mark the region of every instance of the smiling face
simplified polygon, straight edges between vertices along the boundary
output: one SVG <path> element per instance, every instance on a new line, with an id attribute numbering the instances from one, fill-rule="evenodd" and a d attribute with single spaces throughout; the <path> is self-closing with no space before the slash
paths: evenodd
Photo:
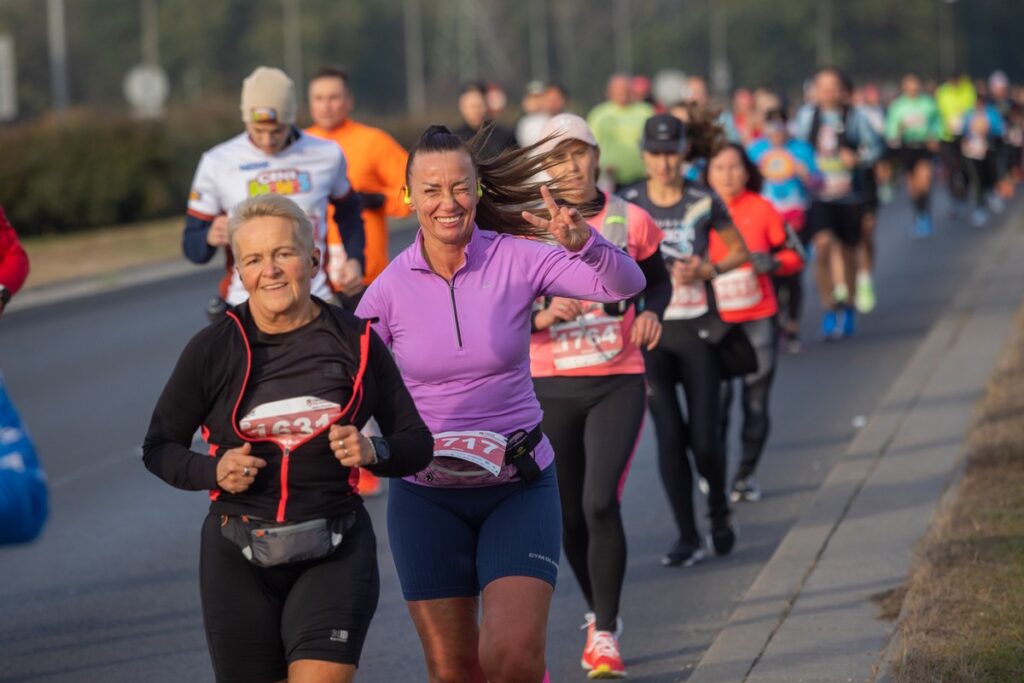
<path id="1" fill-rule="evenodd" d="M 415 211 L 425 239 L 449 246 L 463 246 L 469 243 L 474 225 L 477 200 L 477 175 L 472 160 L 464 150 L 426 152 L 416 154 L 410 170 L 409 187 L 411 206 Z"/>
<path id="2" fill-rule="evenodd" d="M 318 270 L 319 250 L 303 248 L 296 238 L 295 227 L 290 219 L 274 216 L 259 216 L 249 220 L 237 228 L 233 236 L 232 250 L 236 257 L 236 267 L 244 287 L 248 293 L 250 310 L 261 329 L 269 330 L 278 327 L 281 321 L 294 317 L 301 317 L 310 306 L 311 280 Z"/>
<path id="3" fill-rule="evenodd" d="M 598 149 L 580 140 L 571 140 L 558 145 L 552 153 L 555 164 L 549 170 L 549 174 L 558 181 L 564 198 L 573 203 L 581 203 L 595 197 L 597 192 L 596 181 L 599 157 Z"/>
<path id="4" fill-rule="evenodd" d="M 738 152 L 734 149 L 728 148 L 712 158 L 709 163 L 707 173 L 708 184 L 722 199 L 727 200 L 733 199 L 744 192 L 749 177 Z"/>

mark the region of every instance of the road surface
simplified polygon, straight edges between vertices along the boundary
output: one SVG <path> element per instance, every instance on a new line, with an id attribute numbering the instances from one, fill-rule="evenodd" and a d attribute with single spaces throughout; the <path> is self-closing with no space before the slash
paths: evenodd
<path id="1" fill-rule="evenodd" d="M 174 490 L 144 470 L 139 449 L 156 398 L 186 340 L 204 324 L 203 308 L 216 283 L 216 272 L 198 272 L 190 276 L 9 314 L 0 321 L 0 361 L 12 395 L 36 440 L 52 484 L 52 518 L 41 540 L 31 545 L 0 550 L 0 681 L 212 682 L 196 586 L 199 529 L 206 507 L 205 495 Z M 623 504 L 630 556 L 623 606 L 626 627 L 621 643 L 632 680 L 683 681 L 854 434 L 858 416 L 867 416 L 992 239 L 994 228 L 974 229 L 940 219 L 936 237 L 923 243 L 908 239 L 909 207 L 900 201 L 883 212 L 880 230 L 879 308 L 862 319 L 857 338 L 832 345 L 813 341 L 819 317 L 813 294 L 805 323 L 805 351 L 782 359 L 773 400 L 774 429 L 760 475 L 766 496 L 763 502 L 738 508 L 739 541 L 734 554 L 687 569 L 663 569 L 658 560 L 673 540 L 673 526 L 656 469 L 653 430 L 648 423 L 627 485 Z M 381 545 L 382 598 L 364 653 L 359 680 L 381 682 L 426 680 L 418 643 L 401 599 L 386 538 L 383 499 L 368 501 Z M 549 625 L 548 661 L 554 681 L 585 680 L 579 666 L 584 605 L 564 560 Z M 408 232 L 395 241 L 408 243 Z"/>

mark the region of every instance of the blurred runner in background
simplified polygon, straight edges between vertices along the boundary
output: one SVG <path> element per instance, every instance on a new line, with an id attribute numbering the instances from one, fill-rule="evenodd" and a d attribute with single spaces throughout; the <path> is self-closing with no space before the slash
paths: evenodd
<path id="1" fill-rule="evenodd" d="M 401 199 L 407 151 L 386 132 L 353 120 L 351 115 L 355 102 L 348 73 L 338 68 L 326 67 L 314 74 L 309 84 L 309 106 L 314 125 L 305 130 L 310 134 L 336 142 L 343 150 L 348 167 L 348 177 L 363 206 L 362 215 L 366 237 L 364 283 L 368 285 L 388 263 L 388 217 L 400 218 L 409 215 L 409 209 Z M 342 247 L 332 208 L 329 212 L 328 246 L 332 263 L 336 264 Z M 334 267 L 329 274 L 333 287 L 340 288 L 341 268 Z"/>
<path id="2" fill-rule="evenodd" d="M 28 256 L 22 246 L 14 228 L 8 220 L 2 208 L 0 208 L 0 315 L 1 317 L 11 299 L 23 286 L 28 276 L 30 268 Z"/>
<path id="3" fill-rule="evenodd" d="M 458 108 L 464 124 L 452 132 L 467 144 L 472 140 L 479 159 L 494 159 L 504 151 L 517 146 L 514 133 L 506 127 L 492 121 L 487 98 L 487 86 L 481 83 L 472 82 L 463 85 L 458 101 Z"/>
<path id="4" fill-rule="evenodd" d="M 245 127 L 244 132 L 204 153 L 198 165 L 191 189 L 183 238 L 183 249 L 187 259 L 200 264 L 209 262 L 219 249 L 228 247 L 228 218 L 238 204 L 247 198 L 268 193 L 286 195 L 305 210 L 313 223 L 316 246 L 328 259 L 312 281 L 313 293 L 324 300 L 335 299 L 325 271 L 338 268 L 338 263 L 331 264 L 326 242 L 328 204 L 333 205 L 343 244 L 339 281 L 342 294 L 351 297 L 363 290 L 365 237 L 359 197 L 349 185 L 345 156 L 337 145 L 307 134 L 296 127 L 297 100 L 293 82 L 284 72 L 275 68 L 259 67 L 242 83 L 241 114 Z M 213 320 L 223 312 L 223 301 L 234 307 L 248 298 L 229 252 L 227 263 L 228 272 L 221 287 L 220 311 L 213 310 L 217 300 L 212 301 L 208 314 Z"/>
<path id="5" fill-rule="evenodd" d="M 602 152 L 600 161 L 601 173 L 600 185 L 604 190 L 619 189 L 642 180 L 645 174 L 639 146 L 646 120 L 655 112 L 647 102 L 636 102 L 632 101 L 630 77 L 622 74 L 615 74 L 609 80 L 607 86 L 607 100 L 593 108 L 587 117 L 587 122 L 595 137 Z"/>

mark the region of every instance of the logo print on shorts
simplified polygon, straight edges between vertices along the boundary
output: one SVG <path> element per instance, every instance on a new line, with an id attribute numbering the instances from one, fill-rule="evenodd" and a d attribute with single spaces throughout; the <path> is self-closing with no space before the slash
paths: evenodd
<path id="1" fill-rule="evenodd" d="M 348 643 L 349 634 L 347 630 L 337 629 L 331 631 L 330 640 L 334 642 L 344 643 Z"/>

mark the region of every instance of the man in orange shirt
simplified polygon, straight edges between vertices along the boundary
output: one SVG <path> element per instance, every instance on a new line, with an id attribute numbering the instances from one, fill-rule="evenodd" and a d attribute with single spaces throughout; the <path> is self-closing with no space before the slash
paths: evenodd
<path id="1" fill-rule="evenodd" d="M 354 190 L 359 193 L 364 209 L 362 213 L 366 235 L 364 284 L 368 285 L 388 264 L 388 236 L 387 217 L 403 217 L 409 214 L 409 207 L 402 202 L 401 190 L 405 182 L 406 150 L 384 131 L 353 121 L 350 116 L 355 102 L 347 72 L 337 68 L 328 67 L 320 69 L 310 80 L 308 93 L 310 113 L 314 123 L 306 132 L 335 142 L 342 147 L 348 164 L 348 176 Z M 329 221 L 328 246 L 329 251 L 342 249 L 340 237 L 331 212 Z M 340 272 L 336 274 L 329 269 L 328 275 L 335 288 L 339 287 Z M 342 259 L 335 258 L 333 263 L 343 263 Z"/>
<path id="2" fill-rule="evenodd" d="M 387 217 L 405 217 L 411 210 L 402 200 L 402 189 L 405 184 L 405 169 L 408 156 L 406 150 L 383 130 L 359 123 L 349 118 L 355 103 L 347 72 L 339 68 L 325 67 L 316 72 L 310 81 L 308 92 L 310 113 L 314 123 L 306 132 L 335 142 L 341 146 L 347 161 L 349 181 L 362 200 L 362 215 L 366 237 L 364 285 L 369 285 L 388 263 L 388 232 Z M 344 253 L 340 235 L 330 210 L 328 218 L 328 276 L 335 290 L 343 289 L 343 273 L 329 264 L 344 264 Z M 363 497 L 379 495 L 382 491 L 381 482 L 369 471 L 361 468 L 358 489 Z"/>

